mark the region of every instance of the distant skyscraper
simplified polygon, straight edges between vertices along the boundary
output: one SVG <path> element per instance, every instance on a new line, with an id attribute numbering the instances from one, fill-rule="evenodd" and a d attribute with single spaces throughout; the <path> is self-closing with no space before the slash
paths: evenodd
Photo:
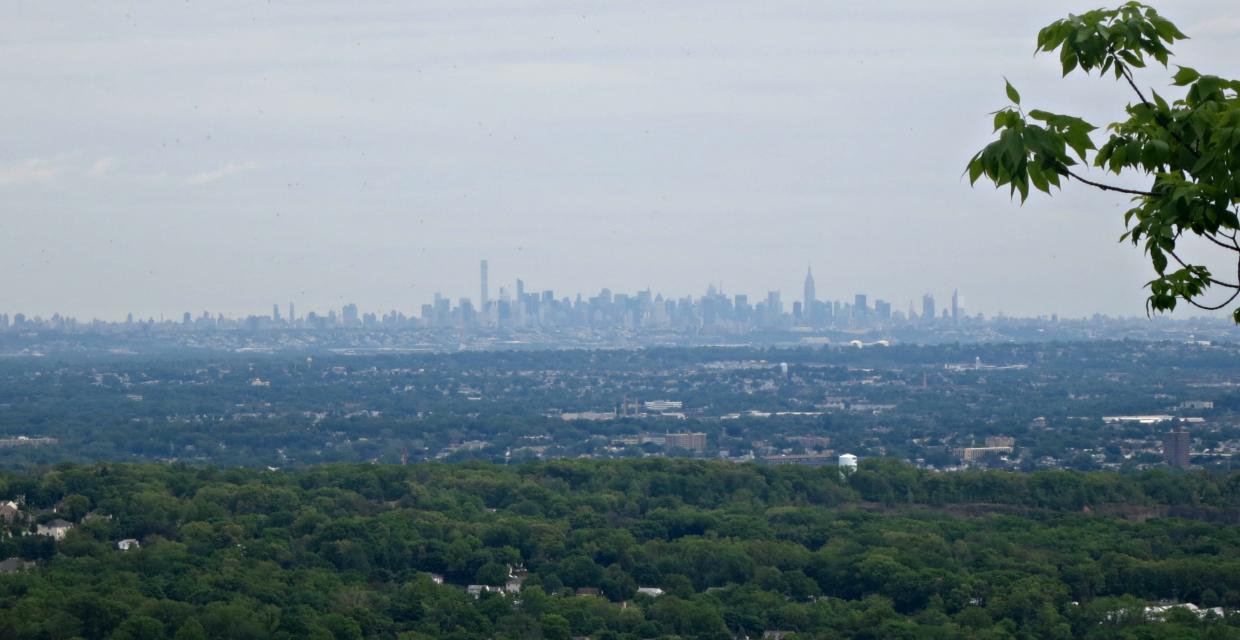
<path id="1" fill-rule="evenodd" d="M 291 324 L 296 321 L 295 309 L 294 305 L 291 301 L 288 305 L 288 320 Z"/>
<path id="2" fill-rule="evenodd" d="M 767 312 L 774 315 L 782 314 L 783 310 L 779 291 L 768 291 L 767 300 Z"/>
<path id="3" fill-rule="evenodd" d="M 1189 433 L 1182 428 L 1178 428 L 1164 434 L 1163 443 L 1164 459 L 1168 465 L 1182 469 L 1189 467 L 1190 445 Z"/>
<path id="4" fill-rule="evenodd" d="M 812 269 L 807 267 L 807 274 L 804 283 L 804 308 L 811 309 L 816 301 L 816 293 L 815 282 L 812 273 Z"/>
<path id="5" fill-rule="evenodd" d="M 481 292 L 480 295 L 480 308 L 485 311 L 489 300 L 488 267 L 487 261 L 482 259 L 480 267 Z"/>
<path id="6" fill-rule="evenodd" d="M 927 293 L 923 295 L 922 302 L 922 316 L 923 320 L 930 321 L 934 320 L 935 316 L 935 300 L 932 294 Z"/>
<path id="7" fill-rule="evenodd" d="M 959 305 L 958 290 L 954 289 L 951 300 L 951 317 L 953 321 L 959 321 Z"/>
<path id="8" fill-rule="evenodd" d="M 281 320 L 278 304 L 273 303 L 272 312 L 272 317 L 273 321 L 278 322 Z"/>
<path id="9" fill-rule="evenodd" d="M 869 311 L 867 296 L 866 294 L 856 294 L 855 296 L 853 308 L 855 316 L 863 316 Z"/>

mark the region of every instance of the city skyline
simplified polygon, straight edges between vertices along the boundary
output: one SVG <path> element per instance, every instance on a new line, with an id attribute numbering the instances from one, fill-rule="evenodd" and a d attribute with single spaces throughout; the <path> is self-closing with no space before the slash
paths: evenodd
<path id="1" fill-rule="evenodd" d="M 807 267 L 801 298 L 785 300 L 780 289 L 768 289 L 761 295 L 726 291 L 721 283 L 709 283 L 701 294 L 667 295 L 648 286 L 636 291 L 614 291 L 605 285 L 595 294 L 579 291 L 557 296 L 555 289 L 539 289 L 527 294 L 521 277 L 512 278 L 513 288 L 500 284 L 495 297 L 491 295 L 489 261 L 483 258 L 479 263 L 479 294 L 477 300 L 467 296 L 456 298 L 437 290 L 430 301 L 417 304 L 407 311 L 399 305 L 366 310 L 351 302 L 323 311 L 306 304 L 311 310 L 304 316 L 297 316 L 295 300 L 287 302 L 287 316 L 281 314 L 281 302 L 272 302 L 270 315 L 247 313 L 234 316 L 221 311 L 184 311 L 179 314 L 182 324 L 240 318 L 265 318 L 276 324 L 292 326 L 304 321 L 311 325 L 321 318 L 332 325 L 357 326 L 376 323 L 381 317 L 386 322 L 424 321 L 430 326 L 496 327 L 508 319 L 513 326 L 530 325 L 524 317 L 526 313 L 536 313 L 539 303 L 569 308 L 596 303 L 625 305 L 630 299 L 646 305 L 646 309 L 635 312 L 628 322 L 642 324 L 641 314 L 645 314 L 646 322 L 667 322 L 666 313 L 675 313 L 677 303 L 707 325 L 715 323 L 717 315 L 724 310 L 747 313 L 746 308 L 754 309 L 759 317 L 750 323 L 756 327 L 804 326 L 867 326 L 879 321 L 926 319 L 959 320 L 968 317 L 965 308 L 959 304 L 958 290 L 952 290 L 950 307 L 936 315 L 933 292 L 923 293 L 921 315 L 916 314 L 911 299 L 907 315 L 894 310 L 890 300 L 875 297 L 871 306 L 867 292 L 853 294 L 851 303 L 845 297 L 819 299 L 811 265 Z M 28 320 L 119 323 L 118 319 L 94 316 L 83 318 L 58 312 L 45 315 L 16 312 L 0 312 L 0 329 L 22 325 Z M 127 312 L 123 323 L 150 322 L 156 318 Z M 671 303 L 671 310 L 661 309 L 651 317 L 652 303 Z M 176 321 L 165 313 L 159 313 L 159 322 Z M 456 313 L 454 322 L 447 320 Z"/>

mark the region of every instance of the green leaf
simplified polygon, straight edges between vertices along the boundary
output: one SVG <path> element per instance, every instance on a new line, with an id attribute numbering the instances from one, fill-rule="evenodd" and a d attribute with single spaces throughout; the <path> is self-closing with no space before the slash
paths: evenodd
<path id="1" fill-rule="evenodd" d="M 969 163 L 968 168 L 970 184 L 973 185 L 984 172 L 984 167 L 981 161 L 976 157 Z"/>
<path id="2" fill-rule="evenodd" d="M 1036 162 L 1028 165 L 1029 178 L 1035 188 L 1046 193 L 1050 194 L 1049 183 L 1041 167 Z"/>
<path id="3" fill-rule="evenodd" d="M 1155 248 L 1151 248 L 1149 253 L 1154 267 L 1157 273 L 1162 274 L 1164 273 L 1168 263 L 1166 256 L 1160 249 Z"/>
<path id="4" fill-rule="evenodd" d="M 1063 76 L 1067 75 L 1077 66 L 1078 62 L 1076 53 L 1069 46 L 1064 46 L 1061 50 L 1060 58 L 1063 69 Z"/>
<path id="5" fill-rule="evenodd" d="M 1010 82 L 1005 78 L 1006 92 L 1007 96 L 1014 104 L 1019 105 L 1020 103 L 1020 96 L 1016 89 L 1012 86 Z"/>
<path id="6" fill-rule="evenodd" d="M 1185 86 L 1195 81 L 1200 77 L 1200 73 L 1193 69 L 1188 67 L 1178 66 L 1179 71 L 1173 76 L 1173 84 L 1176 86 Z"/>
<path id="7" fill-rule="evenodd" d="M 1145 66 L 1145 63 L 1139 55 L 1126 50 L 1121 50 L 1117 54 L 1123 58 L 1126 62 L 1134 67 L 1141 68 Z"/>

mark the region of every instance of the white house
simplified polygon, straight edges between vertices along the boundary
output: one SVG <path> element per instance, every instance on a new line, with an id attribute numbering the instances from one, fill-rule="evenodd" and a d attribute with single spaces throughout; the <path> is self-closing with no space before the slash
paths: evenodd
<path id="1" fill-rule="evenodd" d="M 504 589 L 500 587 L 485 585 L 475 585 L 467 585 L 467 593 L 476 599 L 480 597 L 482 593 L 487 592 L 503 593 Z"/>
<path id="2" fill-rule="evenodd" d="M 62 519 L 55 519 L 43 524 L 38 525 L 36 531 L 37 535 L 44 535 L 49 536 L 59 541 L 63 539 L 69 530 L 73 528 L 74 524 Z"/>
<path id="3" fill-rule="evenodd" d="M 140 547 L 140 542 L 135 539 L 124 539 L 117 542 L 117 546 L 118 550 L 127 551 L 141 548 Z"/>

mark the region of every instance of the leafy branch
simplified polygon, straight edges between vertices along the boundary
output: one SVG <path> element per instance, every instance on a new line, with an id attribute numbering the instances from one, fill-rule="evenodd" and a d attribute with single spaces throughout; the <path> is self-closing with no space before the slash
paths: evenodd
<path id="1" fill-rule="evenodd" d="M 1125 107 L 1126 119 L 1108 124 L 1100 147 L 1093 138 L 1098 128 L 1077 117 L 1038 110 L 1023 111 L 1019 92 L 1005 80 L 1005 92 L 1012 105 L 992 113 L 996 139 L 973 156 L 965 169 L 972 185 L 983 177 L 1025 202 L 1031 187 L 1049 194 L 1066 177 L 1099 190 L 1132 195 L 1133 206 L 1124 213 L 1126 230 L 1120 239 L 1143 247 L 1157 276 L 1149 282 L 1148 312 L 1172 311 L 1181 300 L 1202 309 L 1218 310 L 1233 303 L 1240 294 L 1240 244 L 1236 240 L 1240 183 L 1240 81 L 1202 74 L 1189 67 L 1179 67 L 1170 82 L 1185 93 L 1170 103 L 1155 90 L 1147 96 L 1136 83 L 1132 70 L 1145 67 L 1149 58 L 1167 68 L 1172 44 L 1188 37 L 1153 8 L 1135 1 L 1112 10 L 1100 9 L 1056 21 L 1039 31 L 1035 52 L 1058 53 L 1064 77 L 1073 71 L 1111 73 L 1130 87 L 1139 101 Z M 1200 237 L 1236 257 L 1238 276 L 1234 283 L 1215 278 L 1207 267 L 1180 259 L 1176 244 L 1187 234 Z M 1152 180 L 1146 189 L 1116 186 L 1083 176 L 1077 162 L 1119 175 L 1136 172 Z M 1222 304 L 1205 304 L 1200 299 L 1211 286 L 1233 291 Z M 1180 268 L 1170 269 L 1168 255 Z M 1240 323 L 1239 307 L 1231 315 Z"/>

